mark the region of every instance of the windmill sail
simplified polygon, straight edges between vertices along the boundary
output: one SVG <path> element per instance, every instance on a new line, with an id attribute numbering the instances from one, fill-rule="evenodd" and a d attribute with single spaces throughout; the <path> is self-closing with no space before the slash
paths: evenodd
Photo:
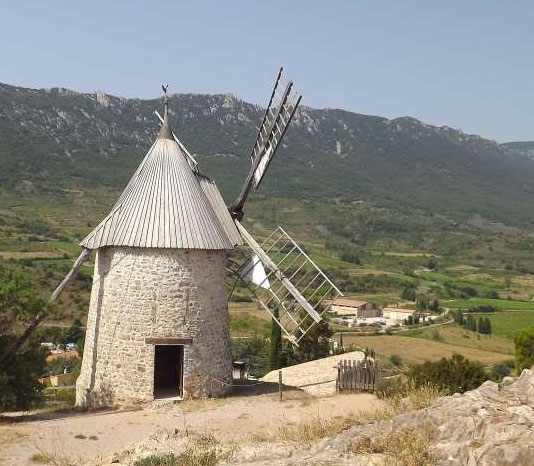
<path id="1" fill-rule="evenodd" d="M 239 195 L 231 209 L 237 219 L 242 218 L 242 209 L 251 188 L 258 189 L 263 177 L 273 158 L 300 103 L 301 95 L 295 92 L 291 81 L 285 83 L 282 74 L 284 68 L 280 68 L 263 120 L 258 132 L 250 157 L 252 165 L 246 180 Z"/>
<path id="2" fill-rule="evenodd" d="M 270 283 L 262 263 L 258 256 L 255 254 L 240 270 L 240 275 L 248 279 L 254 284 L 266 289 L 270 289 Z"/>
<path id="3" fill-rule="evenodd" d="M 252 165 L 257 159 L 259 162 L 253 173 L 253 186 L 257 189 L 278 147 L 284 136 L 286 131 L 301 100 L 301 96 L 293 90 L 293 82 L 289 82 L 281 88 L 282 74 L 283 69 L 281 68 L 273 90 L 273 93 L 260 128 L 252 151 L 250 156 Z"/>
<path id="4" fill-rule="evenodd" d="M 250 247 L 265 270 L 263 280 L 258 280 L 259 274 L 253 275 L 251 280 L 251 265 L 250 261 L 237 272 L 243 279 L 247 279 L 255 285 L 253 289 L 261 305 L 277 322 L 283 331 L 294 344 L 298 343 L 315 324 L 321 321 L 324 314 L 329 308 L 332 301 L 342 294 L 339 290 L 298 245 L 280 226 L 260 245 L 237 220 L 236 225 L 243 239 Z M 258 263 L 253 257 L 252 261 L 253 267 L 258 267 Z"/>

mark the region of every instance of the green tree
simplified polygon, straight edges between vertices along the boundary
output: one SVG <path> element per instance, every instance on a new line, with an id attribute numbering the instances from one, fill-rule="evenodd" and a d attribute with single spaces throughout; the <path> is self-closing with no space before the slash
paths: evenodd
<path id="1" fill-rule="evenodd" d="M 482 334 L 490 335 L 492 333 L 491 322 L 488 317 L 484 317 L 480 316 L 478 322 L 478 332 Z"/>
<path id="2" fill-rule="evenodd" d="M 483 367 L 480 363 L 470 361 L 458 354 L 454 354 L 449 360 L 444 358 L 435 362 L 427 362 L 423 364 L 412 366 L 407 373 L 408 377 L 413 380 L 416 386 L 420 386 L 431 383 L 437 386 L 445 392 L 450 394 L 458 392 L 461 393 L 476 388 L 488 378 Z"/>
<path id="3" fill-rule="evenodd" d="M 290 345 L 286 348 L 287 356 L 287 362 L 291 365 L 309 361 L 326 357 L 329 353 L 329 340 L 333 334 L 333 333 L 329 326 L 327 321 L 323 319 L 321 322 L 315 324 L 306 334 L 299 343 L 299 347 L 295 348 Z M 303 325 L 304 329 L 308 325 L 310 321 L 306 320 Z"/>
<path id="4" fill-rule="evenodd" d="M 433 298 L 429 304 L 429 309 L 436 312 L 439 311 L 439 300 L 436 298 Z"/>
<path id="5" fill-rule="evenodd" d="M 40 397 L 42 387 L 38 381 L 38 377 L 44 374 L 46 369 L 46 350 L 40 347 L 38 341 L 34 338 L 30 338 L 21 349 L 0 367 L 0 411 L 15 409 L 29 409 Z M 48 308 L 46 302 L 38 298 L 29 281 L 23 276 L 0 263 L 0 355 L 5 353 L 13 344 L 24 330 L 27 324 L 42 310 Z"/>
<path id="6" fill-rule="evenodd" d="M 234 361 L 242 361 L 246 362 L 248 374 L 254 377 L 263 377 L 269 370 L 270 363 L 269 361 L 270 347 L 268 339 L 255 337 L 248 339 L 232 339 L 232 357 Z"/>
<path id="7" fill-rule="evenodd" d="M 409 301 L 415 301 L 416 299 L 416 292 L 414 288 L 415 287 L 410 287 L 406 286 L 408 287 L 404 287 L 401 293 L 400 298 Z"/>
<path id="8" fill-rule="evenodd" d="M 65 345 L 68 343 L 76 343 L 79 349 L 85 334 L 83 330 L 81 321 L 79 319 L 75 319 L 73 323 L 70 327 L 63 331 L 59 339 L 59 344 Z"/>
<path id="9" fill-rule="evenodd" d="M 419 310 L 427 310 L 429 307 L 429 302 L 428 298 L 424 297 L 420 297 L 416 299 L 416 309 Z"/>
<path id="10" fill-rule="evenodd" d="M 491 321 L 487 316 L 486 318 L 486 331 L 488 335 L 491 335 L 492 333 L 492 326 Z"/>
<path id="11" fill-rule="evenodd" d="M 515 346 L 515 365 L 516 371 L 519 375 L 522 371 L 522 370 L 531 368 L 534 364 L 534 328 L 525 329 L 518 332 L 514 340 Z"/>
<path id="12" fill-rule="evenodd" d="M 463 315 L 463 312 L 459 310 L 455 310 L 454 312 L 453 310 L 453 319 L 456 324 L 460 325 L 464 325 L 465 323 Z"/>

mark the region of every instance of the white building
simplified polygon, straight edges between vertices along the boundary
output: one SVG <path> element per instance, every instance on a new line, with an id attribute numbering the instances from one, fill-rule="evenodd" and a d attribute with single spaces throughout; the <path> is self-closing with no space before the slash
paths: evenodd
<path id="1" fill-rule="evenodd" d="M 405 321 L 409 316 L 414 317 L 416 311 L 411 309 L 397 308 L 387 307 L 382 310 L 382 316 L 385 318 L 388 325 L 394 325 L 398 324 L 403 325 Z"/>
<path id="2" fill-rule="evenodd" d="M 379 317 L 381 313 L 379 309 L 374 304 L 352 298 L 339 297 L 332 302 L 331 309 L 333 312 L 340 316 L 345 315 L 352 315 L 358 318 L 364 318 Z"/>

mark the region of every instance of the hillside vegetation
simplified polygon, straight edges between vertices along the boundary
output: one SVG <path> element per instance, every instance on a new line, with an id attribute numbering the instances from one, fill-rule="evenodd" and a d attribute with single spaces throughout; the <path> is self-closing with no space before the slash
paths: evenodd
<path id="1" fill-rule="evenodd" d="M 534 295 L 534 254 L 532 206 L 534 199 L 534 160 L 523 152 L 524 146 L 504 145 L 446 127 L 435 127 L 407 117 L 392 120 L 339 110 L 301 107 L 262 186 L 246 207 L 246 222 L 260 239 L 279 223 L 285 227 L 348 294 L 362 295 L 381 303 L 396 301 L 405 289 L 444 300 L 477 298 L 531 301 Z M 79 251 L 77 243 L 109 210 L 155 137 L 158 123 L 152 112 L 162 104 L 159 100 L 124 99 L 100 93 L 84 94 L 64 89 L 27 89 L 0 83 L 0 257 L 29 274 L 44 295 L 52 290 Z M 238 191 L 249 166 L 248 156 L 263 109 L 230 95 L 180 94 L 170 97 L 173 127 L 198 160 L 204 173 L 213 176 L 229 202 Z M 75 285 L 61 298 L 65 319 L 85 316 L 91 277 L 90 262 Z M 236 299 L 251 299 L 245 288 L 236 288 Z M 246 316 L 234 328 L 251 330 Z M 532 308 L 529 302 L 513 309 Z"/>

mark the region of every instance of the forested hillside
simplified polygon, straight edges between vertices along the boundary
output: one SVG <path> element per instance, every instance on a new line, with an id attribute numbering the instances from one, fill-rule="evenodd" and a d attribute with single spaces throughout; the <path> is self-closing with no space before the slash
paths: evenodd
<path id="1" fill-rule="evenodd" d="M 532 206 L 534 202 L 534 160 L 526 151 L 528 144 L 501 144 L 445 127 L 434 127 L 408 117 L 391 120 L 339 110 L 300 108 L 260 190 L 246 206 L 246 223 L 260 236 L 280 223 L 298 240 L 347 293 L 384 295 L 391 301 L 409 287 L 426 296 L 445 298 L 500 295 L 517 299 L 531 299 L 534 294 L 534 247 Z M 82 94 L 63 89 L 35 90 L 0 84 L 0 255 L 25 270 L 46 293 L 55 286 L 80 250 L 77 244 L 109 210 L 151 144 L 159 128 L 153 111 L 162 107 L 160 100 L 123 99 L 102 93 Z M 203 172 L 213 177 L 229 201 L 237 192 L 249 167 L 248 155 L 264 110 L 230 95 L 203 95 L 183 94 L 170 97 L 173 127 L 183 142 L 196 157 Z M 86 312 L 91 269 L 87 269 L 70 293 L 63 297 L 63 307 L 81 318 Z"/>
<path id="2" fill-rule="evenodd" d="M 379 206 L 403 210 L 413 208 L 465 218 L 476 215 L 510 224 L 532 224 L 531 207 L 534 197 L 534 161 L 516 149 L 445 127 L 433 127 L 408 117 L 391 120 L 332 109 L 313 109 L 304 107 L 298 112 L 269 175 L 276 185 L 278 195 L 301 200 L 324 200 L 330 198 L 365 201 Z M 24 194 L 28 192 L 45 193 L 59 189 L 94 189 L 103 187 L 120 190 L 151 143 L 157 128 L 157 120 L 152 112 L 162 104 L 157 100 L 122 99 L 100 93 L 82 94 L 63 89 L 39 90 L 21 88 L 0 84 L 0 182 L 3 189 Z M 186 95 L 174 95 L 170 100 L 174 127 L 185 144 L 198 156 L 202 169 L 214 177 L 227 195 L 235 193 L 248 166 L 248 154 L 255 135 L 255 126 L 261 121 L 262 109 L 229 95 Z"/>

